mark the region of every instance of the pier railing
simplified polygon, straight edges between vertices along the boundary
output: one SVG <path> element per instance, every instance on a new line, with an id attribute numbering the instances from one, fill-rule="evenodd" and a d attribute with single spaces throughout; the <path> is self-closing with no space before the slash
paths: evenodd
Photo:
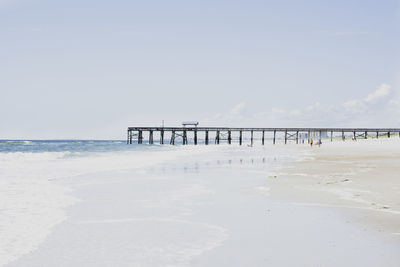
<path id="1" fill-rule="evenodd" d="M 261 144 L 264 145 L 266 140 L 270 140 L 274 145 L 278 140 L 282 140 L 286 144 L 291 140 L 297 143 L 302 142 L 310 143 L 311 139 L 317 140 L 326 139 L 334 140 L 335 139 L 340 139 L 344 141 L 349 138 L 356 140 L 360 138 L 366 139 L 370 137 L 377 138 L 385 136 L 389 138 L 395 134 L 400 135 L 400 128 L 254 128 L 246 127 L 242 128 L 234 127 L 128 127 L 127 134 L 127 143 L 131 144 L 135 143 L 139 144 L 143 144 L 145 140 L 144 136 L 148 137 L 147 144 L 154 144 L 156 134 L 160 144 L 169 144 L 174 145 L 179 143 L 184 145 L 191 144 L 195 145 L 200 144 L 200 139 L 204 145 L 209 145 L 212 140 L 215 144 L 219 144 L 223 141 L 230 144 L 235 141 L 242 145 L 244 141 L 249 141 L 252 146 L 256 140 L 261 140 Z M 192 142 L 189 142 L 190 135 Z"/>

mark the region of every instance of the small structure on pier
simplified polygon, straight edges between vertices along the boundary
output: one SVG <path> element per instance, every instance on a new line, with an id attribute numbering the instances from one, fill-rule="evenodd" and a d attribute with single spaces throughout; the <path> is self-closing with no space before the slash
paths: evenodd
<path id="1" fill-rule="evenodd" d="M 184 121 L 183 123 L 182 121 L 182 126 L 184 127 L 188 126 L 192 126 L 196 127 L 200 124 L 199 123 L 198 121 Z"/>

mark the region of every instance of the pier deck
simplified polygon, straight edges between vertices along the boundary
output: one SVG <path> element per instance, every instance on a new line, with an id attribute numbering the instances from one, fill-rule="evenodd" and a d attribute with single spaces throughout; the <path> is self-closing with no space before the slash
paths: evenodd
<path id="1" fill-rule="evenodd" d="M 306 140 L 309 144 L 311 139 L 319 140 L 324 139 L 329 139 L 331 140 L 339 138 L 344 141 L 348 138 L 355 140 L 359 138 L 367 139 L 369 137 L 378 138 L 382 136 L 390 138 L 393 134 L 398 134 L 400 138 L 400 128 L 257 128 L 245 127 L 241 128 L 237 127 L 128 127 L 127 134 L 127 144 L 143 144 L 144 140 L 144 132 L 148 136 L 147 140 L 148 144 L 154 144 L 154 138 L 157 133 L 160 144 L 169 144 L 174 145 L 179 142 L 184 145 L 189 144 L 189 134 L 192 138 L 192 144 L 197 145 L 201 139 L 203 144 L 208 145 L 212 141 L 217 144 L 224 140 L 229 144 L 236 140 L 241 146 L 244 141 L 249 141 L 252 146 L 255 139 L 260 140 L 263 146 L 266 140 L 271 140 L 274 145 L 277 140 L 282 140 L 285 144 L 290 140 L 294 140 L 297 144 Z M 250 137 L 245 137 L 245 134 L 250 134 Z M 256 139 L 256 134 L 260 135 Z"/>

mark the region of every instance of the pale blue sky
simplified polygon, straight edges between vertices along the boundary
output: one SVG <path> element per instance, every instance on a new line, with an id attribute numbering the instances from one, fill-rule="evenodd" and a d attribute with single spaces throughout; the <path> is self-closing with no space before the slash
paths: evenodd
<path id="1" fill-rule="evenodd" d="M 0 0 L 0 138 L 124 138 L 126 127 L 132 125 L 157 125 L 164 119 L 167 125 L 175 125 L 184 120 L 199 120 L 202 125 L 251 126 L 381 126 L 400 127 L 399 74 L 399 1 L 350 1 L 143 1 L 86 1 Z"/>

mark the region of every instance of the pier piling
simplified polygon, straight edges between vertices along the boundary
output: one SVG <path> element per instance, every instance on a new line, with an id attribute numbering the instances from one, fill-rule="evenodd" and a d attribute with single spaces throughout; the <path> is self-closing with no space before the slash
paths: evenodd
<path id="1" fill-rule="evenodd" d="M 149 144 L 153 144 L 153 130 L 150 130 L 149 133 Z"/>
<path id="2" fill-rule="evenodd" d="M 286 129 L 285 131 L 285 144 L 287 144 L 287 133 L 288 133 Z"/>
<path id="3" fill-rule="evenodd" d="M 264 143 L 265 131 L 262 131 L 262 145 L 264 145 Z"/>
<path id="4" fill-rule="evenodd" d="M 171 135 L 170 144 L 173 145 L 175 144 L 175 132 L 176 131 L 172 130 Z"/>
<path id="5" fill-rule="evenodd" d="M 183 129 L 182 140 L 183 145 L 186 145 L 187 143 L 187 132 L 188 131 L 184 130 Z"/>
<path id="6" fill-rule="evenodd" d="M 142 144 L 143 138 L 143 133 L 140 129 L 138 132 L 138 144 Z"/>

